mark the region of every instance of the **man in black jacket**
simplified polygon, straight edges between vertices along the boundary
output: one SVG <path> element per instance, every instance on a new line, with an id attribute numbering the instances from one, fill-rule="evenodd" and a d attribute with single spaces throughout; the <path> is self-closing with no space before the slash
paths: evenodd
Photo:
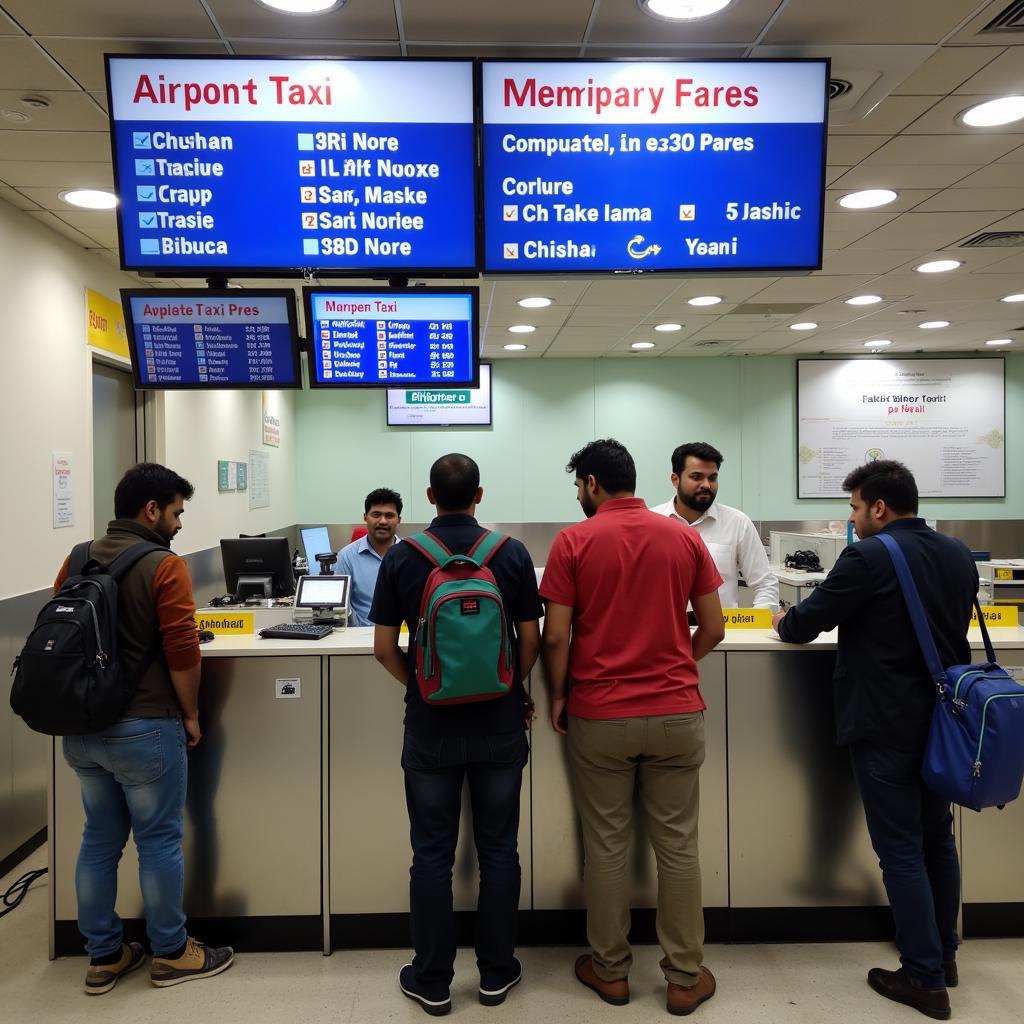
<path id="1" fill-rule="evenodd" d="M 910 565 L 943 665 L 970 663 L 970 650 L 966 635 L 978 582 L 977 571 L 966 546 L 931 529 L 918 516 L 918 490 L 911 472 L 897 461 L 879 460 L 856 469 L 842 484 L 850 494 L 851 520 L 861 543 L 847 546 L 824 582 L 804 602 L 775 616 L 774 625 L 782 641 L 803 644 L 838 626 L 838 648 L 833 682 L 838 744 L 849 746 L 869 830 L 893 914 L 902 966 L 898 971 L 870 970 L 868 983 L 883 996 L 909 1005 L 938 1020 L 951 1017 L 947 986 L 957 985 L 955 954 L 960 875 L 949 803 L 926 787 L 921 771 L 935 694 L 889 554 L 875 533 L 892 534 Z"/>

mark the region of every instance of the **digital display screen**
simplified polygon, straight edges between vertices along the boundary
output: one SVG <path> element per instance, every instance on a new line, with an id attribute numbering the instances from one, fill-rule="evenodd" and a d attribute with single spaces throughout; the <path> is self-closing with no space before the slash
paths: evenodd
<path id="1" fill-rule="evenodd" d="M 107 56 L 107 71 L 122 267 L 168 274 L 191 270 L 299 270 L 307 268 L 336 272 L 476 269 L 476 173 L 473 62 L 450 60 L 353 60 Z"/>
<path id="2" fill-rule="evenodd" d="M 125 290 L 121 292 L 136 388 L 145 389 L 217 389 L 250 388 L 284 389 L 301 387 L 297 340 L 295 292 L 288 290 L 247 291 L 239 289 L 212 290 L 194 293 L 178 289 Z"/>
<path id="3" fill-rule="evenodd" d="M 474 426 L 492 425 L 492 407 L 491 364 L 481 363 L 479 388 L 444 388 L 434 389 L 421 387 L 411 388 L 389 389 L 387 393 L 387 425 L 392 426 Z"/>
<path id="4" fill-rule="evenodd" d="M 482 62 L 484 273 L 513 273 L 783 270 L 812 270 L 821 268 L 828 71 L 828 60 L 774 61 L 747 60 L 694 62 L 486 61 Z"/>
<path id="5" fill-rule="evenodd" d="M 303 576 L 299 578 L 294 606 L 306 608 L 344 608 L 348 603 L 349 575 L 338 575 L 336 576 Z"/>
<path id="6" fill-rule="evenodd" d="M 435 387 L 478 386 L 479 376 L 479 290 L 474 288 L 425 288 L 351 289 L 304 288 L 310 356 L 310 384 L 314 387 Z"/>

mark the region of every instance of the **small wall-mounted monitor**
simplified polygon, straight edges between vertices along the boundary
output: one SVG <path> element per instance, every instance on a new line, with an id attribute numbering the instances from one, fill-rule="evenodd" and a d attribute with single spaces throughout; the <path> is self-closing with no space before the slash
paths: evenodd
<path id="1" fill-rule="evenodd" d="M 258 290 L 219 289 L 191 292 L 180 289 L 122 289 L 121 293 L 135 385 L 139 389 L 282 389 L 301 388 L 295 294 L 291 289 Z"/>
<path id="2" fill-rule="evenodd" d="M 288 537 L 265 537 L 261 538 L 238 538 L 222 539 L 220 543 L 226 590 L 236 601 L 289 596 L 295 593 L 295 582 Z"/>
<path id="3" fill-rule="evenodd" d="M 309 385 L 320 388 L 385 387 L 477 387 L 479 383 L 479 289 L 472 287 L 423 287 L 364 289 L 308 288 L 303 288 L 310 358 Z"/>
<path id="4" fill-rule="evenodd" d="M 491 363 L 481 363 L 479 388 L 436 388 L 422 387 L 391 389 L 387 390 L 387 425 L 392 426 L 422 426 L 431 427 L 454 426 L 488 426 L 492 424 L 492 402 Z"/>

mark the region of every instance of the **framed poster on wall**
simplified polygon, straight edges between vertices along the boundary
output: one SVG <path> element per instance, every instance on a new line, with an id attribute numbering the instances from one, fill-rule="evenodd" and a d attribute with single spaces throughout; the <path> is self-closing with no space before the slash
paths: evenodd
<path id="1" fill-rule="evenodd" d="M 843 498 L 842 481 L 851 470 L 872 460 L 894 459 L 904 463 L 915 475 L 921 498 L 1005 497 L 1005 361 L 997 358 L 899 359 L 798 359 L 797 363 L 797 498 Z"/>

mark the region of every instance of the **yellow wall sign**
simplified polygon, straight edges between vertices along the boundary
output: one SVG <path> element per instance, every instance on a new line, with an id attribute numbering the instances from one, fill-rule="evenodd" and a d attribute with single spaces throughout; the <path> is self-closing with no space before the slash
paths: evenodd
<path id="1" fill-rule="evenodd" d="M 981 609 L 987 626 L 994 627 L 1017 627 L 1019 623 L 1018 609 L 1015 605 L 997 606 L 990 606 L 982 605 Z M 971 626 L 977 627 L 978 623 L 976 611 L 972 613 Z"/>
<path id="2" fill-rule="evenodd" d="M 762 608 L 742 608 L 740 609 L 723 609 L 723 620 L 727 629 L 770 629 L 772 624 L 772 613 L 770 609 Z"/>
<path id="3" fill-rule="evenodd" d="M 129 355 L 126 326 L 121 305 L 102 294 L 86 288 L 87 306 L 87 343 L 92 346 L 128 359 Z"/>
<path id="4" fill-rule="evenodd" d="M 203 613 L 197 613 L 195 617 L 198 628 L 208 630 L 218 635 L 245 634 L 253 634 L 255 630 L 255 617 L 253 612 L 233 612 Z"/>

